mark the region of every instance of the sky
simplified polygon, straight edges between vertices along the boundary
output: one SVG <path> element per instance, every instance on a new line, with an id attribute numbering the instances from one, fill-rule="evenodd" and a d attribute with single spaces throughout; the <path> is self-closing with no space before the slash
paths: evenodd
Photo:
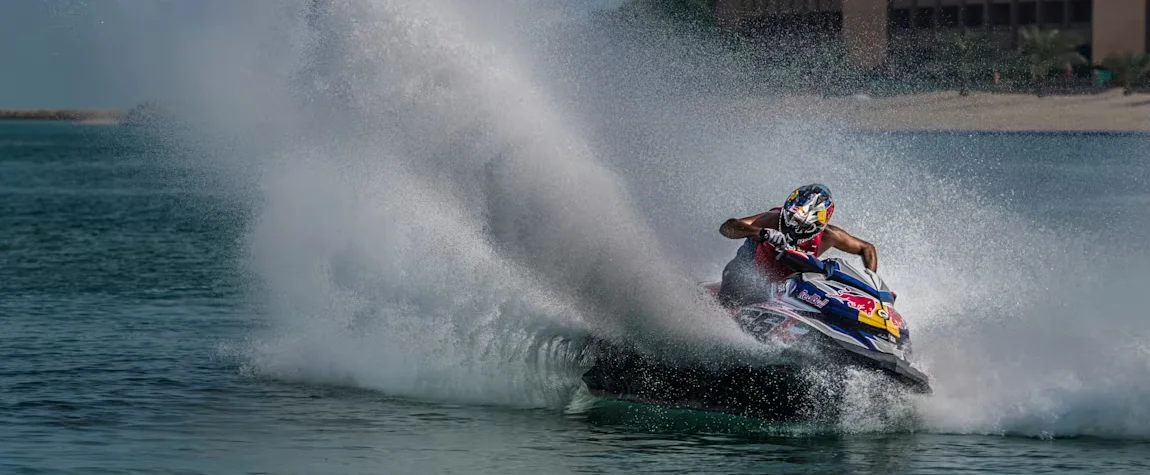
<path id="1" fill-rule="evenodd" d="M 202 87 L 201 83 L 228 79 L 213 76 L 222 71 L 241 72 L 248 67 L 242 61 L 260 55 L 236 53 L 229 58 L 230 49 L 251 49 L 254 45 L 236 45 L 234 39 L 244 40 L 244 31 L 250 28 L 276 28 L 278 19 L 266 14 L 268 3 L 225 0 L 0 0 L 0 108 L 129 108 L 143 101 L 161 99 L 183 89 Z M 541 0 L 547 4 L 580 10 L 617 7 L 623 0 Z M 229 60 L 242 62 L 227 64 L 214 63 Z"/>
<path id="2" fill-rule="evenodd" d="M 181 28 L 198 20 L 195 14 L 198 3 L 193 1 L 149 0 L 0 0 L 0 85 L 0 108 L 120 108 L 129 107 L 154 95 L 172 69 L 168 66 Z M 149 70 L 154 70 L 155 76 L 149 77 Z"/>

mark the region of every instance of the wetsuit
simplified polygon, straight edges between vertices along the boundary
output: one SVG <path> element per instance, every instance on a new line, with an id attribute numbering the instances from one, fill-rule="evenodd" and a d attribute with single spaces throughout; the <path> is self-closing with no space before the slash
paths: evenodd
<path id="1" fill-rule="evenodd" d="M 721 285 L 717 297 L 725 306 L 737 306 L 766 300 L 771 297 L 771 284 L 784 281 L 793 271 L 775 259 L 779 253 L 768 243 L 747 238 L 737 252 L 735 258 L 730 261 L 723 270 Z M 796 245 L 798 249 L 818 256 L 822 237 L 822 232 Z"/>

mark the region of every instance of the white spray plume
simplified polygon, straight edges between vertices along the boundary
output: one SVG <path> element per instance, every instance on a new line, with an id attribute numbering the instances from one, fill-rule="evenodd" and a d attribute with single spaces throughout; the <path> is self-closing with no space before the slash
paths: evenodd
<path id="1" fill-rule="evenodd" d="M 253 350 L 256 369 L 284 377 L 355 384 L 404 395 L 530 405 L 558 405 L 577 381 L 578 337 L 593 333 L 686 350 L 745 345 L 728 320 L 694 296 L 694 279 L 714 279 L 736 244 L 715 235 L 721 220 L 774 207 L 799 183 L 826 182 L 836 194 L 836 223 L 880 246 L 880 269 L 900 295 L 900 310 L 910 320 L 918 360 L 933 376 L 935 394 L 918 405 L 928 429 L 950 432 L 1123 436 L 1150 436 L 1150 418 L 1140 401 L 1150 395 L 1146 313 L 1132 297 L 1148 281 L 1145 251 L 1082 245 L 1099 236 L 1076 229 L 1050 229 L 954 179 L 927 172 L 897 138 L 838 134 L 819 117 L 770 110 L 770 100 L 745 96 L 755 79 L 697 37 L 635 23 L 603 21 L 582 5 L 516 1 L 478 4 L 461 0 L 334 0 L 259 4 L 207 3 L 202 13 L 209 21 L 172 33 L 177 49 L 162 75 L 168 95 L 194 123 L 208 164 L 224 172 L 217 186 L 256 186 L 249 243 L 253 268 L 268 288 L 270 331 Z M 967 150 L 955 149 L 954 160 L 974 160 Z M 1108 280 L 1082 278 L 1118 268 Z"/>

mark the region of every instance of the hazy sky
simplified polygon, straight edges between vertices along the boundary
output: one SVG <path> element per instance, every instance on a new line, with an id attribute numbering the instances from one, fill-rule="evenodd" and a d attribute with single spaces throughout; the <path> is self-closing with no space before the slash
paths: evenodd
<path id="1" fill-rule="evenodd" d="M 177 35 L 169 35 L 177 18 L 183 23 L 196 21 L 195 10 L 198 3 L 194 1 L 121 0 L 0 0 L 0 107 L 126 107 L 151 96 L 158 82 L 142 81 L 148 68 L 154 67 L 158 76 L 171 69 L 162 67 Z M 151 24 L 138 21 L 133 12 L 140 12 Z"/>
<path id="2" fill-rule="evenodd" d="M 282 0 L 245 1 L 241 0 L 0 0 L 0 108 L 46 107 L 51 108 L 129 107 L 142 101 L 158 98 L 194 84 L 211 81 L 219 70 L 246 68 L 243 63 L 227 65 L 212 62 L 225 56 L 233 46 L 243 48 L 230 38 L 262 23 L 274 25 L 279 20 L 266 14 L 267 7 Z M 616 6 L 624 0 L 506 0 L 511 6 L 517 2 L 540 3 L 582 10 Z"/>

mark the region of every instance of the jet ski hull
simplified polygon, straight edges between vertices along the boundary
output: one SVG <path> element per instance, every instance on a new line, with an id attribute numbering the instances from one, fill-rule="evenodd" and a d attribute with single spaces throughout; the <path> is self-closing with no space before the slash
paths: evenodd
<path id="1" fill-rule="evenodd" d="M 595 365 L 582 378 L 592 395 L 631 401 L 715 411 L 776 420 L 809 420 L 836 414 L 850 370 L 869 372 L 885 383 L 882 390 L 931 393 L 928 377 L 909 363 L 910 348 L 909 329 L 893 306 L 895 297 L 876 274 L 856 269 L 838 259 L 821 260 L 797 254 L 787 257 L 797 272 L 775 290 L 776 295 L 769 300 L 730 309 L 731 316 L 744 332 L 772 348 L 769 362 L 748 363 L 734 358 L 719 362 L 693 363 L 658 358 L 623 345 L 602 343 L 594 346 Z M 703 289 L 715 296 L 718 284 L 707 284 Z"/>
<path id="2" fill-rule="evenodd" d="M 774 420 L 795 420 L 803 411 L 805 401 L 799 395 L 807 393 L 797 368 L 783 365 L 773 366 L 730 365 L 723 367 L 685 367 L 656 362 L 631 353 L 616 355 L 595 365 L 582 376 L 590 394 L 600 397 L 643 403 L 727 413 Z"/>
<path id="3" fill-rule="evenodd" d="M 774 359 L 785 362 L 777 364 L 757 364 L 742 362 L 692 363 L 665 360 L 618 346 L 604 345 L 597 349 L 596 364 L 583 374 L 583 380 L 589 392 L 597 397 L 731 414 L 777 421 L 808 421 L 837 417 L 849 370 L 869 372 L 893 389 L 917 393 L 930 393 L 927 377 L 915 369 L 879 353 L 852 350 L 816 333 L 792 349 L 776 355 Z"/>

